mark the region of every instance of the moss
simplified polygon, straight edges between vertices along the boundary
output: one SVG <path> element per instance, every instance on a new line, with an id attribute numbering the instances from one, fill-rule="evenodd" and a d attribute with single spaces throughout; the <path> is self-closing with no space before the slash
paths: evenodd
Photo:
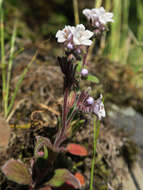
<path id="1" fill-rule="evenodd" d="M 110 169 L 105 162 L 104 162 L 102 157 L 101 156 L 97 156 L 95 163 L 96 163 L 95 174 L 95 186 L 96 188 L 94 189 L 103 190 L 108 190 L 108 186 L 109 178 L 111 178 L 112 174 Z"/>

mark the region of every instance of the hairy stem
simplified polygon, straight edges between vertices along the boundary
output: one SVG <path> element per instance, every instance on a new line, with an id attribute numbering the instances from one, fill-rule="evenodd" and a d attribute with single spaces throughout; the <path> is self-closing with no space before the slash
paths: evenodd
<path id="1" fill-rule="evenodd" d="M 67 87 L 65 90 L 64 96 L 64 100 L 62 114 L 62 127 L 58 134 L 57 135 L 56 139 L 55 140 L 54 146 L 57 147 L 59 146 L 62 138 L 63 138 L 67 124 L 66 126 L 66 122 L 68 113 L 67 106 L 67 102 L 68 98 L 69 90 Z"/>
<path id="2" fill-rule="evenodd" d="M 77 110 L 78 109 L 74 108 L 68 119 L 66 123 L 67 128 L 68 128 L 71 121 L 75 115 L 77 111 Z"/>
<path id="3" fill-rule="evenodd" d="M 67 107 L 68 93 L 69 92 L 68 88 L 65 89 L 64 98 L 63 111 L 62 120 L 62 124 L 63 128 L 62 129 L 62 133 L 64 131 L 66 127 L 66 123 L 67 115 L 68 114 L 67 111 Z"/>

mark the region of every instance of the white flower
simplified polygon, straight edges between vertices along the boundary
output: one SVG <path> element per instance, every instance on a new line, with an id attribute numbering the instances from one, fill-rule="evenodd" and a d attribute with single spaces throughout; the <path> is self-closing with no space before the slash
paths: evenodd
<path id="1" fill-rule="evenodd" d="M 113 13 L 109 12 L 106 12 L 104 8 L 102 7 L 98 8 L 92 9 L 91 10 L 89 9 L 85 9 L 84 8 L 83 13 L 87 18 L 89 21 L 91 18 L 92 22 L 93 23 L 95 23 L 98 19 L 100 23 L 105 25 L 106 24 L 109 22 L 114 22 L 113 18 L 111 17 L 113 17 Z"/>
<path id="2" fill-rule="evenodd" d="M 96 101 L 94 105 L 93 111 L 98 117 L 100 121 L 101 119 L 101 118 L 106 116 L 106 115 L 103 102 L 102 99 L 103 95 L 102 97 L 102 93 L 100 96 Z"/>
<path id="3" fill-rule="evenodd" d="M 113 18 L 112 20 L 113 15 L 114 14 L 110 12 L 106 12 L 104 8 L 102 7 L 94 9 L 93 8 L 93 13 L 94 11 L 97 16 L 99 20 L 102 24 L 105 24 L 109 22 L 114 22 Z"/>
<path id="4" fill-rule="evenodd" d="M 64 26 L 66 27 L 62 30 L 59 30 L 56 34 L 57 41 L 60 43 L 69 42 L 68 44 L 68 48 L 73 48 L 72 44 L 73 45 L 78 46 L 78 45 L 82 45 L 89 46 L 93 43 L 91 42 L 93 41 L 89 40 L 94 34 L 94 33 L 88 30 L 86 30 L 83 24 L 80 24 L 75 27 L 73 26 Z"/>
<path id="5" fill-rule="evenodd" d="M 89 46 L 93 43 L 91 42 L 93 41 L 89 40 L 94 34 L 94 33 L 88 30 L 86 30 L 83 24 L 80 24 L 76 26 L 74 31 L 73 34 L 73 43 L 76 45 L 82 45 Z"/>
<path id="6" fill-rule="evenodd" d="M 57 41 L 60 43 L 62 43 L 66 41 L 70 41 L 72 37 L 73 33 L 75 29 L 75 27 L 73 26 L 64 26 L 66 27 L 62 30 L 59 30 L 56 34 Z"/>

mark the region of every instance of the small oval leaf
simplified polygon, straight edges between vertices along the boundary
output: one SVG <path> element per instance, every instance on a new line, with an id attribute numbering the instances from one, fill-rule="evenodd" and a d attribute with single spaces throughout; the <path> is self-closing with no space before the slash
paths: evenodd
<path id="1" fill-rule="evenodd" d="M 19 184 L 29 185 L 31 182 L 31 177 L 30 172 L 29 172 L 27 167 L 20 161 L 12 159 L 8 161 L 7 161 L 3 167 L 2 166 L 2 171 L 6 176 L 9 180 L 13 181 Z"/>
<path id="2" fill-rule="evenodd" d="M 82 146 L 78 144 L 70 143 L 72 144 L 68 144 L 66 150 L 67 148 L 67 151 L 74 155 L 81 156 L 87 156 L 88 154 L 88 153 L 85 147 Z"/>
<path id="3" fill-rule="evenodd" d="M 87 80 L 91 82 L 98 83 L 99 83 L 99 79 L 95 76 L 91 75 L 88 75 L 86 79 Z"/>
<path id="4" fill-rule="evenodd" d="M 56 187 L 56 188 L 61 186 L 66 182 L 67 184 L 67 182 L 75 188 L 80 188 L 81 186 L 79 180 L 72 174 L 66 169 L 57 169 L 56 171 L 55 169 L 55 174 L 51 180 L 46 183 L 47 184 L 52 187 Z"/>
<path id="5" fill-rule="evenodd" d="M 82 187 L 85 186 L 85 181 L 84 177 L 81 173 L 77 172 L 74 176 L 78 179 Z"/>

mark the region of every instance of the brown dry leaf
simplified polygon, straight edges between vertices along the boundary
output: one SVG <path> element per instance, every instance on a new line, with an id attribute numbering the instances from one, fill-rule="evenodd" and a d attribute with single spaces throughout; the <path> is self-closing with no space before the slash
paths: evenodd
<path id="1" fill-rule="evenodd" d="M 45 105 L 41 103 L 40 102 L 39 106 L 44 109 L 46 109 L 54 114 L 58 116 L 60 115 L 60 113 L 52 108 L 52 107 Z"/>
<path id="2" fill-rule="evenodd" d="M 9 140 L 10 134 L 11 131 L 9 126 L 8 123 L 7 123 L 2 115 L 0 115 L 0 150 L 3 150 L 7 148 Z"/>
<path id="3" fill-rule="evenodd" d="M 29 129 L 31 127 L 31 123 L 27 123 L 25 124 L 20 124 L 16 125 L 12 124 L 11 123 L 10 128 L 16 128 L 19 129 L 17 128 L 22 129 Z"/>

